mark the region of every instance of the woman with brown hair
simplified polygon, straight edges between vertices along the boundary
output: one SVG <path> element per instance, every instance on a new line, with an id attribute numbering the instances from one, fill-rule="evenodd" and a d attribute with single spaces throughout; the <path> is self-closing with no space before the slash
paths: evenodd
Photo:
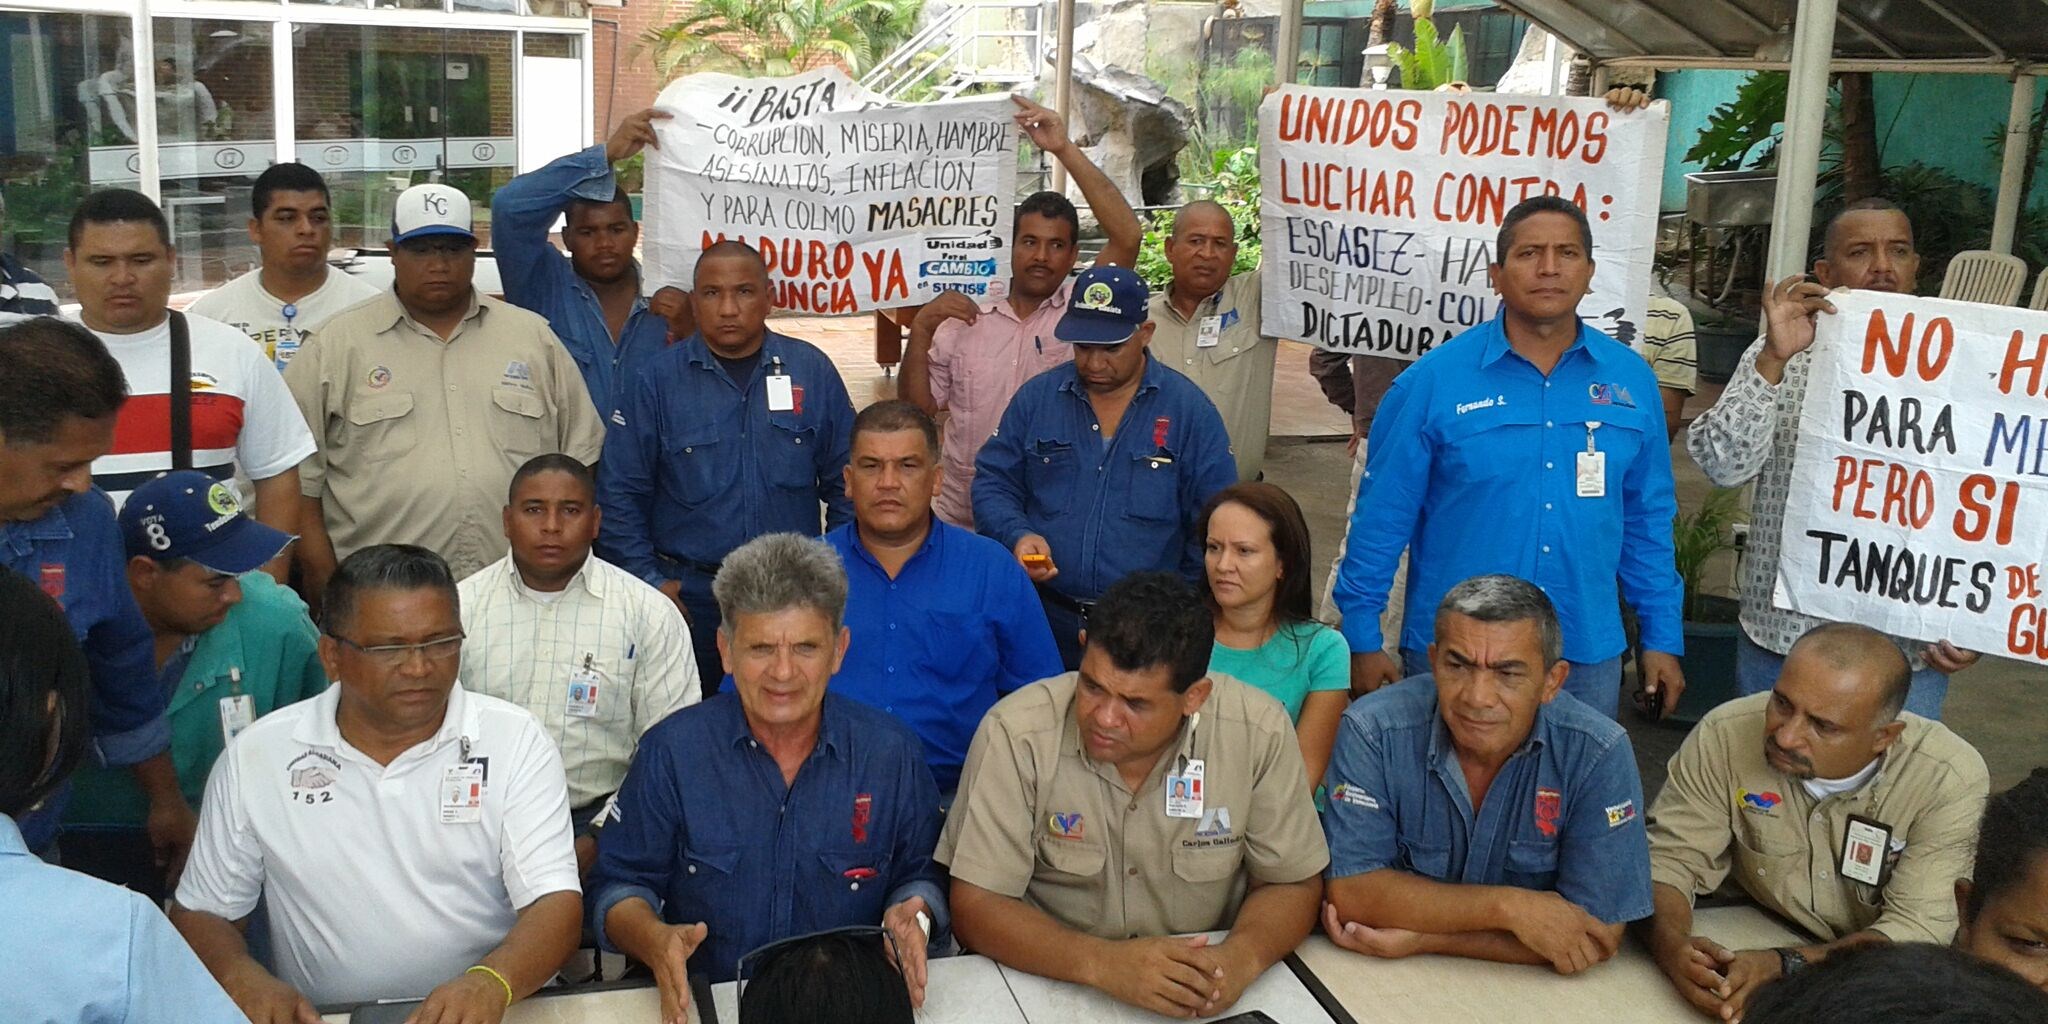
<path id="1" fill-rule="evenodd" d="M 1215 621 L 1215 639 L 1210 668 L 1257 687 L 1280 700 L 1293 720 L 1312 787 L 1320 784 L 1348 698 L 1349 672 L 1348 648 L 1339 634 L 1311 617 L 1310 536 L 1299 504 L 1284 489 L 1262 481 L 1235 484 L 1215 494 L 1201 512 L 1197 533 L 1205 538 L 1205 593 Z"/>

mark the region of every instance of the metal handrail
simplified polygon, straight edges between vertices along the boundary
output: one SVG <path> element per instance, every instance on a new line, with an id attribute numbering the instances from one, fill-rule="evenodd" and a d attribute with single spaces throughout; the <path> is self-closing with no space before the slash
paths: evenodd
<path id="1" fill-rule="evenodd" d="M 859 85 L 872 89 L 875 83 L 893 73 L 898 66 L 906 64 L 931 45 L 934 38 L 946 33 L 967 15 L 968 9 L 965 5 L 947 5 L 946 12 L 933 19 L 898 48 L 861 77 Z"/>
<path id="2" fill-rule="evenodd" d="M 954 94 L 981 81 L 1035 81 L 1039 74 L 1035 66 L 1043 61 L 1042 44 L 1046 16 L 1039 0 L 990 0 L 984 3 L 947 4 L 947 9 L 860 78 L 861 86 L 894 99 L 917 83 L 941 75 L 959 84 Z M 972 46 L 991 41 L 1027 48 L 1025 62 L 1034 67 L 985 70 L 964 67 L 958 58 Z M 988 11 L 1029 11 L 1030 29 L 982 29 L 979 14 Z M 960 30 L 960 22 L 970 14 L 978 17 L 971 29 Z M 919 59 L 942 44 L 945 48 L 938 56 L 925 62 Z M 950 45 L 941 41 L 950 36 Z"/>

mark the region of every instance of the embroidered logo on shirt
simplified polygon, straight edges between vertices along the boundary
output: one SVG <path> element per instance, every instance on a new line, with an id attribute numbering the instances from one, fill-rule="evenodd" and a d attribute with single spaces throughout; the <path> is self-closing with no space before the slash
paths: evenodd
<path id="1" fill-rule="evenodd" d="M 39 584 L 44 593 L 53 599 L 62 600 L 66 591 L 66 567 L 64 563 L 43 563 L 39 570 Z"/>
<path id="2" fill-rule="evenodd" d="M 1370 810 L 1379 810 L 1381 805 L 1374 797 L 1355 785 L 1347 783 L 1339 783 L 1329 791 L 1328 795 L 1331 802 L 1361 807 Z"/>
<path id="3" fill-rule="evenodd" d="M 854 797 L 851 827 L 853 839 L 856 844 L 863 844 L 867 842 L 873 799 L 872 794 L 862 793 Z"/>
<path id="4" fill-rule="evenodd" d="M 1627 388 L 1616 383 L 1590 383 L 1588 388 L 1590 401 L 1597 405 L 1618 405 L 1628 408 L 1636 408 L 1632 398 Z"/>
<path id="5" fill-rule="evenodd" d="M 1231 834 L 1230 819 L 1227 808 L 1219 807 L 1204 811 L 1199 821 L 1194 835 L 1199 838 L 1215 838 L 1226 837 Z"/>
<path id="6" fill-rule="evenodd" d="M 615 410 L 611 415 L 610 419 L 615 424 L 622 427 L 627 426 L 627 421 L 621 410 Z"/>
<path id="7" fill-rule="evenodd" d="M 338 780 L 340 769 L 338 760 L 321 752 L 308 750 L 292 760 L 287 767 L 289 787 L 298 791 L 314 791 L 326 789 Z"/>
<path id="8" fill-rule="evenodd" d="M 1782 797 L 1774 791 L 1766 791 L 1759 793 L 1754 793 L 1745 789 L 1738 789 L 1738 797 L 1743 811 L 1755 813 L 1769 813 L 1781 802 Z"/>
<path id="9" fill-rule="evenodd" d="M 390 384 L 393 378 L 392 373 L 387 366 L 376 365 L 366 374 L 366 384 L 372 390 L 381 390 Z"/>
<path id="10" fill-rule="evenodd" d="M 1055 837 L 1078 840 L 1083 838 L 1084 827 L 1083 816 L 1081 812 L 1065 813 L 1054 812 L 1051 816 L 1049 823 L 1050 831 Z"/>
<path id="11" fill-rule="evenodd" d="M 1550 788 L 1537 788 L 1534 806 L 1535 822 L 1538 829 L 1544 836 L 1554 838 L 1557 833 L 1557 821 L 1561 814 L 1561 792 Z"/>
<path id="12" fill-rule="evenodd" d="M 189 386 L 192 391 L 204 391 L 214 389 L 219 386 L 219 379 L 211 374 L 195 371 L 190 374 Z"/>
<path id="13" fill-rule="evenodd" d="M 509 362 L 504 374 L 505 381 L 510 381 L 531 382 L 531 373 L 528 364 L 522 361 L 514 360 Z"/>
<path id="14" fill-rule="evenodd" d="M 1238 309 L 1234 308 L 1222 314 L 1219 327 L 1220 330 L 1228 330 L 1242 319 Z"/>
<path id="15" fill-rule="evenodd" d="M 1605 808 L 1607 820 L 1610 829 L 1618 828 L 1636 818 L 1636 812 L 1632 799 Z"/>

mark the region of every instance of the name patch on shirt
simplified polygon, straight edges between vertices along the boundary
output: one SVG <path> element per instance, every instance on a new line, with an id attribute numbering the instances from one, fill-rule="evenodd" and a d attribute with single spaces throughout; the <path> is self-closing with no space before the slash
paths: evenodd
<path id="1" fill-rule="evenodd" d="M 1470 402 L 1458 403 L 1455 408 L 1456 414 L 1461 416 L 1469 412 L 1506 406 L 1507 402 L 1505 394 L 1499 394 L 1495 396 Z"/>

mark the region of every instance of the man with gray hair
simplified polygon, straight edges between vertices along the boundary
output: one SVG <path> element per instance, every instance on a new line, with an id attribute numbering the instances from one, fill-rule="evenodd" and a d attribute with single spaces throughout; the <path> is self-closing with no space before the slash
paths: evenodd
<path id="1" fill-rule="evenodd" d="M 1895 641 L 1861 624 L 1825 623 L 1806 631 L 1792 646 L 1770 691 L 1730 700 L 1705 715 L 1671 760 L 1667 782 L 1651 812 L 1649 867 L 1655 908 L 1644 937 L 1661 969 L 1685 999 L 1710 1017 L 1740 1018 L 1755 988 L 1854 946 L 1885 942 L 1948 943 L 1959 926 L 1952 882 L 1971 873 L 1977 825 L 1988 797 L 1988 772 L 1979 753 L 1940 723 L 1905 710 L 1914 671 Z M 1730 950 L 1692 932 L 1692 900 L 1732 880 L 1759 903 L 1821 941 L 1780 949 Z"/>
<path id="2" fill-rule="evenodd" d="M 1427 657 L 1432 670 L 1356 700 L 1344 717 L 1327 772 L 1328 807 L 1323 818 L 1331 852 L 1324 925 L 1333 942 L 1358 952 L 1387 959 L 1431 952 L 1513 963 L 1547 964 L 1563 975 L 1583 971 L 1615 954 L 1625 923 L 1651 914 L 1651 892 L 1640 782 L 1629 740 L 1621 725 L 1561 690 L 1568 671 L 1556 609 L 1536 585 L 1508 575 L 1483 575 L 1452 586 L 1439 604 Z"/>
<path id="3" fill-rule="evenodd" d="M 735 687 L 673 714 L 643 735 L 603 832 L 591 881 L 593 924 L 602 946 L 647 964 L 659 985 L 663 1021 L 684 1020 L 691 972 L 730 981 L 741 956 L 770 942 L 822 929 L 879 923 L 889 930 L 914 1002 L 923 1001 L 927 928 L 944 931 L 949 918 L 932 852 L 940 830 L 939 794 L 916 737 L 890 714 L 826 692 L 844 658 L 850 635 L 843 623 L 848 583 L 838 555 L 823 541 L 777 532 L 748 541 L 726 556 L 711 588 L 721 613 L 715 643 Z"/>

